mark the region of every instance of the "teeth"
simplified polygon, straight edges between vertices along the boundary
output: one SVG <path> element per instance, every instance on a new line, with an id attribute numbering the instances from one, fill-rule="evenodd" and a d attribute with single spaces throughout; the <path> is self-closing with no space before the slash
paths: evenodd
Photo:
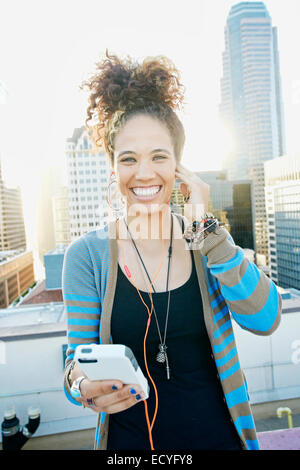
<path id="1" fill-rule="evenodd" d="M 133 192 L 137 195 L 140 196 L 144 196 L 153 195 L 157 193 L 159 191 L 160 187 L 161 186 L 154 186 L 156 187 L 146 188 L 132 188 Z"/>

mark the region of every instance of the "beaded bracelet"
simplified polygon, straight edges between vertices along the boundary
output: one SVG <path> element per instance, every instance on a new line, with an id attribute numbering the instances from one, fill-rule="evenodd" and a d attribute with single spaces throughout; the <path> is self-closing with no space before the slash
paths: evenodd
<path id="1" fill-rule="evenodd" d="M 219 220 L 211 214 L 205 213 L 203 218 L 200 221 L 198 220 L 193 221 L 186 229 L 182 237 L 188 241 L 186 242 L 192 243 L 196 245 L 200 243 L 206 238 L 209 233 L 214 233 L 217 227 L 225 225 L 225 223 L 217 221 Z"/>

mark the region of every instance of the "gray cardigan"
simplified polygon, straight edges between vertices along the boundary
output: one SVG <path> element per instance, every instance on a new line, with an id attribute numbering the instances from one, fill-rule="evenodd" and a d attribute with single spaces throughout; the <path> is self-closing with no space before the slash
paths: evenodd
<path id="1" fill-rule="evenodd" d="M 265 274 L 246 258 L 242 249 L 235 245 L 232 238 L 226 229 L 219 227 L 216 232 L 208 235 L 200 250 L 192 250 L 203 303 L 204 318 L 218 372 L 218 376 L 224 392 L 224 398 L 244 449 L 259 449 L 254 422 L 250 406 L 246 380 L 240 365 L 232 325 L 232 318 L 244 329 L 257 335 L 271 335 L 279 325 L 282 305 L 281 297 L 274 283 Z M 118 251 L 115 222 L 111 222 L 102 229 L 89 232 L 70 244 L 65 254 L 63 269 L 63 296 L 68 318 L 68 347 L 64 378 L 64 388 L 66 396 L 73 404 L 80 405 L 71 396 L 67 376 L 72 363 L 76 346 L 80 344 L 99 343 L 108 344 L 112 342 L 110 324 L 117 279 L 118 263 Z M 95 438 L 95 449 L 106 450 L 109 425 L 109 415 L 103 412 L 99 414 Z"/>

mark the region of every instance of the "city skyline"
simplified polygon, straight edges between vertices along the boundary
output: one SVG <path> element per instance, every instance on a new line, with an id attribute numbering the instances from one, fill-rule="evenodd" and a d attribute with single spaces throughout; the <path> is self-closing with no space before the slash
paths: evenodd
<path id="1" fill-rule="evenodd" d="M 79 83 L 93 71 L 95 63 L 107 46 L 110 52 L 123 55 L 128 54 L 140 60 L 145 56 L 163 54 L 171 58 L 182 74 L 182 80 L 186 88 L 186 114 L 182 116 L 187 136 L 187 142 L 183 161 L 193 172 L 220 169 L 226 148 L 230 145 L 219 124 L 218 106 L 220 102 L 220 80 L 222 72 L 222 53 L 224 49 L 224 28 L 230 8 L 239 2 L 229 0 L 219 1 L 217 11 L 213 2 L 191 2 L 189 10 L 182 11 L 180 2 L 152 2 L 152 9 L 147 12 L 147 24 L 140 2 L 132 1 L 127 7 L 120 1 L 115 15 L 116 6 L 100 5 L 92 1 L 85 2 L 83 10 L 81 2 L 66 2 L 62 5 L 54 2 L 42 6 L 35 1 L 20 5 L 18 19 L 14 17 L 15 7 L 7 5 L 2 16 L 1 34 L 2 42 L 7 44 L 2 61 L 3 68 L 0 79 L 6 92 L 6 99 L 1 101 L 0 122 L 2 131 L 0 153 L 3 164 L 3 176 L 8 185 L 15 186 L 20 185 L 24 196 L 24 216 L 27 227 L 33 232 L 40 170 L 50 164 L 65 167 L 64 145 L 66 140 L 72 133 L 74 128 L 83 125 L 88 97 L 78 89 Z M 289 0 L 281 7 L 278 1 L 266 0 L 265 4 L 271 16 L 273 25 L 277 27 L 284 103 L 285 108 L 287 153 L 300 152 L 297 136 L 297 125 L 300 115 L 300 64 L 293 62 L 289 53 L 300 34 L 296 27 L 300 6 L 298 2 Z M 52 28 L 55 23 L 55 36 Z M 172 14 L 172 21 L 167 21 Z"/>
<path id="2" fill-rule="evenodd" d="M 164 416 L 175 414 L 186 397 L 175 394 L 182 389 L 176 383 L 184 383 L 201 405 L 190 419 L 186 410 L 179 414 L 183 438 L 187 429 L 187 447 L 300 450 L 300 60 L 297 60 L 297 44 L 300 44 L 300 0 L 234 1 L 234 0 L 142 0 L 100 2 L 99 0 L 3 1 L 0 19 L 0 41 L 3 40 L 0 66 L 0 413 L 3 418 L 0 448 L 87 450 L 126 447 L 126 435 L 117 441 L 118 430 L 102 410 L 96 424 L 96 407 L 80 406 L 78 398 L 73 398 L 74 373 L 82 375 L 74 366 L 76 345 L 119 343 L 130 346 L 143 375 L 158 378 L 159 408 L 166 411 L 159 417 L 155 448 L 160 434 L 172 435 L 172 424 L 164 427 Z M 93 147 L 93 141 L 84 126 L 89 97 L 79 87 L 93 72 L 107 48 L 110 54 L 127 55 L 140 62 L 146 57 L 166 55 L 181 73 L 181 81 L 186 87 L 186 108 L 178 113 L 186 132 L 186 143 L 181 163 L 205 184 L 197 192 L 196 180 L 183 172 L 170 186 L 164 167 L 144 155 L 116 168 L 117 179 L 111 178 L 110 160 L 102 149 Z M 169 219 L 173 249 L 163 242 L 160 250 L 158 238 L 170 238 L 157 218 L 133 217 L 141 215 L 142 196 L 155 191 L 131 187 L 144 177 L 142 186 L 161 183 L 160 193 L 152 200 L 168 204 L 173 216 Z M 204 223 L 208 239 L 190 244 L 189 223 L 193 221 L 193 233 L 204 228 L 197 221 L 204 204 L 199 199 L 210 188 L 206 209 L 219 223 Z M 166 314 L 160 307 L 155 324 L 149 330 L 151 314 L 146 304 L 142 305 L 135 291 L 160 291 L 153 300 L 158 305 L 163 296 L 169 297 Z M 166 396 L 156 360 L 163 359 L 168 367 L 167 346 L 174 389 Z M 144 305 L 148 311 L 149 370 L 139 342 L 146 326 Z M 116 215 L 120 219 L 128 212 L 128 231 L 124 224 L 113 224 L 103 229 Z M 184 198 L 179 188 L 185 179 L 191 190 L 190 198 Z M 194 207 L 191 221 L 181 219 L 190 202 Z M 163 343 L 158 324 L 166 317 L 165 326 L 169 325 Z M 180 340 L 186 346 L 181 358 L 174 353 Z M 137 129 L 138 154 L 145 127 Z M 154 405 L 153 389 L 149 388 L 149 412 Z M 177 435 L 170 447 L 186 441 Z M 157 357 L 152 347 L 156 341 L 161 353 Z M 226 133 L 222 115 L 235 140 Z M 203 420 L 208 405 L 215 410 Z M 157 135 L 155 129 L 149 135 L 153 145 Z M 150 287 L 141 274 L 153 278 Z M 160 267 L 154 278 L 152 274 L 160 259 Z M 123 190 L 127 204 L 115 188 Z M 167 287 L 162 284 L 166 267 Z M 134 442 L 142 449 L 144 440 Z M 132 142 L 132 133 L 123 142 Z"/>
<path id="3" fill-rule="evenodd" d="M 221 82 L 222 94 L 220 110 L 224 123 L 235 137 L 235 146 L 230 155 L 223 161 L 223 169 L 227 168 L 229 178 L 246 178 L 250 176 L 250 168 L 266 160 L 272 159 L 285 153 L 285 134 L 284 107 L 282 102 L 281 87 L 280 61 L 278 52 L 277 27 L 273 25 L 269 12 L 263 2 L 243 2 L 231 8 L 228 16 L 225 31 L 225 43 L 223 59 L 223 72 Z"/>
<path id="4" fill-rule="evenodd" d="M 263 162 L 281 156 L 285 153 L 285 132 L 284 109 L 281 91 L 280 56 L 278 49 L 278 34 L 266 5 L 262 2 L 241 2 L 232 7 L 227 18 L 225 30 L 225 45 L 223 57 L 223 73 L 221 81 L 222 97 L 220 107 L 220 111 L 224 124 L 232 134 L 235 144 L 228 157 L 224 159 L 222 168 L 227 170 L 229 180 L 238 178 L 242 179 L 247 178 L 251 179 L 253 183 L 253 205 L 255 233 L 255 247 L 256 255 L 263 256 L 266 260 L 266 266 L 269 262 L 266 211 L 265 206 L 264 175 Z"/>

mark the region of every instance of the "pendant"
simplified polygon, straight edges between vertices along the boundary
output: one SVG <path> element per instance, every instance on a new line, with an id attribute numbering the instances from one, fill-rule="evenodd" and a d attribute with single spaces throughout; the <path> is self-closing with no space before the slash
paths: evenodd
<path id="1" fill-rule="evenodd" d="M 159 352 L 157 355 L 156 359 L 159 363 L 163 363 L 166 362 L 166 368 L 167 378 L 169 381 L 170 377 L 170 371 L 168 359 L 166 351 L 167 347 L 166 345 L 159 344 Z"/>
<path id="2" fill-rule="evenodd" d="M 167 346 L 162 344 L 159 344 L 158 349 L 159 347 L 159 351 L 156 357 L 156 360 L 161 363 L 164 363 L 166 360 L 166 352 Z"/>

